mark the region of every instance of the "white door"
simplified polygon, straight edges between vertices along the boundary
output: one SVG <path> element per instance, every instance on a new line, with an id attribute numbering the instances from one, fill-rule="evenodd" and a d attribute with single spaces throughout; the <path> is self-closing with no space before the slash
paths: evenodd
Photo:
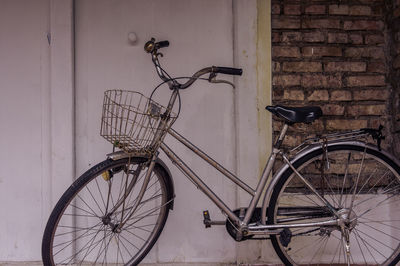
<path id="1" fill-rule="evenodd" d="M 123 89 L 139 91 L 148 97 L 155 86 L 161 82 L 156 74 L 150 56 L 143 51 L 144 43 L 152 37 L 170 41 L 170 47 L 160 50 L 165 55 L 160 60 L 165 70 L 173 76 L 189 76 L 201 68 L 214 65 L 233 66 L 233 38 L 232 1 L 225 0 L 191 1 L 186 0 L 174 1 L 128 1 L 89 0 L 76 2 L 76 150 L 78 175 L 105 158 L 105 154 L 112 151 L 112 146 L 99 136 L 102 98 L 106 89 Z M 235 243 L 227 234 L 224 227 L 214 227 L 208 230 L 204 229 L 202 211 L 208 209 L 213 219 L 220 220 L 226 219 L 216 207 L 171 164 L 167 162 L 174 178 L 176 198 L 174 207 L 158 242 L 146 259 L 151 262 L 231 262 L 236 260 Z M 213 85 L 203 81 L 181 93 L 183 103 L 180 118 L 173 127 L 190 139 L 229 169 L 235 168 L 234 108 L 234 90 L 228 85 Z M 183 148 L 169 138 L 167 141 L 187 162 L 230 206 L 235 207 L 235 189 L 231 183 L 209 168 Z M 165 86 L 159 89 L 157 96 L 163 105 L 170 90 Z M 137 35 L 137 43 L 132 43 L 128 37 L 131 32 Z"/>

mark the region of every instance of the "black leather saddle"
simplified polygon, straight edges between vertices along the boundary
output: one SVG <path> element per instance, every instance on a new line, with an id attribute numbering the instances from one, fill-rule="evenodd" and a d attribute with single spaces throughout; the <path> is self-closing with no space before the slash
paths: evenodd
<path id="1" fill-rule="evenodd" d="M 267 106 L 266 109 L 272 113 L 285 120 L 285 122 L 292 124 L 295 123 L 310 123 L 314 121 L 323 115 L 321 108 L 317 106 L 295 107 L 289 107 L 278 105 L 274 106 Z"/>

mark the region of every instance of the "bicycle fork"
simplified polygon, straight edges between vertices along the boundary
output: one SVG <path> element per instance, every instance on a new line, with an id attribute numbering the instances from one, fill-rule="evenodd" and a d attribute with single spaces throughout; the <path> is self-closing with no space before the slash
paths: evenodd
<path id="1" fill-rule="evenodd" d="M 128 168 L 126 172 L 126 177 L 124 193 L 122 197 L 118 200 L 114 207 L 103 217 L 103 220 L 108 221 L 110 220 L 110 216 L 112 215 L 122 206 L 120 222 L 117 224 L 113 224 L 110 222 L 106 222 L 111 226 L 115 232 L 119 232 L 125 224 L 132 216 L 135 212 L 139 206 L 142 200 L 145 193 L 150 180 L 151 174 L 154 168 L 157 156 L 155 154 L 149 164 L 145 177 L 139 193 L 133 205 L 125 209 L 126 200 L 132 191 L 144 166 L 143 164 L 139 164 L 136 170 L 133 171 L 132 175 L 132 179 L 128 184 L 129 172 Z M 125 213 L 128 212 L 129 214 Z"/>
<path id="2" fill-rule="evenodd" d="M 134 214 L 143 198 L 150 180 L 152 172 L 155 166 L 157 157 L 159 153 L 155 151 L 152 156 L 145 176 L 143 182 L 142 186 L 138 195 L 132 207 L 130 207 L 126 210 L 129 210 L 129 214 L 124 218 L 125 207 L 125 203 L 126 199 L 131 192 L 136 183 L 138 177 L 143 168 L 143 164 L 139 165 L 137 169 L 134 172 L 133 178 L 129 185 L 127 185 L 129 173 L 129 170 L 127 173 L 125 188 L 124 196 L 117 203 L 108 215 L 110 215 L 116 211 L 121 205 L 123 205 L 122 209 L 121 220 L 119 224 L 114 226 L 116 231 L 120 231 L 125 224 L 132 216 Z M 159 124 L 154 137 L 152 145 L 156 146 L 157 151 L 159 147 L 166 134 L 167 122 L 171 111 L 178 94 L 178 90 L 174 90 L 169 103 L 167 110 Z"/>

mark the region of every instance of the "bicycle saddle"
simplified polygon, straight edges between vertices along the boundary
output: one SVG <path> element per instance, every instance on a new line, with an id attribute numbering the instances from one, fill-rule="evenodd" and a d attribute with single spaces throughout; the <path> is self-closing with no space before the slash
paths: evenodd
<path id="1" fill-rule="evenodd" d="M 291 123 L 311 123 L 323 115 L 321 108 L 317 106 L 295 107 L 289 107 L 278 105 L 274 106 L 267 106 L 266 108 L 267 110 L 281 118 L 283 118 L 286 122 Z"/>

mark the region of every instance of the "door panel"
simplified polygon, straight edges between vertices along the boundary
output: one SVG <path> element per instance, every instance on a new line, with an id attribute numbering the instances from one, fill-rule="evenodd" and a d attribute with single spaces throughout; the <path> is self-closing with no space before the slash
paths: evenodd
<path id="1" fill-rule="evenodd" d="M 48 138 L 49 134 L 48 97 L 49 93 L 48 78 L 48 55 L 49 51 L 46 36 L 49 16 L 48 12 L 48 1 L 22 1 L 2 0 L 0 11 L 0 120 L 1 127 L 0 149 L 0 209 L 2 213 L 0 221 L 0 261 L 29 260 L 40 260 L 40 245 L 44 221 L 47 217 L 49 201 L 49 159 L 48 155 L 49 143 Z"/>
<path id="2" fill-rule="evenodd" d="M 76 144 L 78 173 L 82 173 L 91 166 L 104 159 L 106 153 L 112 152 L 112 146 L 99 136 L 103 92 L 108 89 L 125 89 L 139 91 L 148 97 L 160 80 L 156 74 L 150 56 L 143 51 L 143 44 L 152 37 L 162 40 L 168 39 L 171 46 L 160 51 L 165 55 L 160 60 L 164 68 L 173 76 L 187 76 L 204 67 L 215 65 L 233 66 L 232 2 L 224 0 L 192 1 L 183 0 L 175 1 L 130 1 L 86 0 L 76 2 Z M 174 177 L 176 197 L 175 205 L 157 245 L 145 260 L 149 262 L 192 262 L 235 261 L 235 243 L 231 240 L 223 227 L 214 227 L 206 231 L 202 222 L 202 210 L 209 209 L 213 219 L 225 219 L 221 212 L 172 165 L 168 163 Z M 190 139 L 229 169 L 235 169 L 235 156 L 233 90 L 229 85 L 212 85 L 206 82 L 199 82 L 181 94 L 183 104 L 180 117 L 173 127 Z M 189 152 L 171 139 L 167 137 L 167 142 L 180 155 L 185 158 L 187 163 L 232 207 L 235 202 L 235 190 L 232 184 L 202 163 Z M 164 85 L 156 94 L 156 100 L 165 105 L 169 91 Z M 128 36 L 129 32 L 134 32 L 138 38 L 137 44 L 129 43 Z"/>

